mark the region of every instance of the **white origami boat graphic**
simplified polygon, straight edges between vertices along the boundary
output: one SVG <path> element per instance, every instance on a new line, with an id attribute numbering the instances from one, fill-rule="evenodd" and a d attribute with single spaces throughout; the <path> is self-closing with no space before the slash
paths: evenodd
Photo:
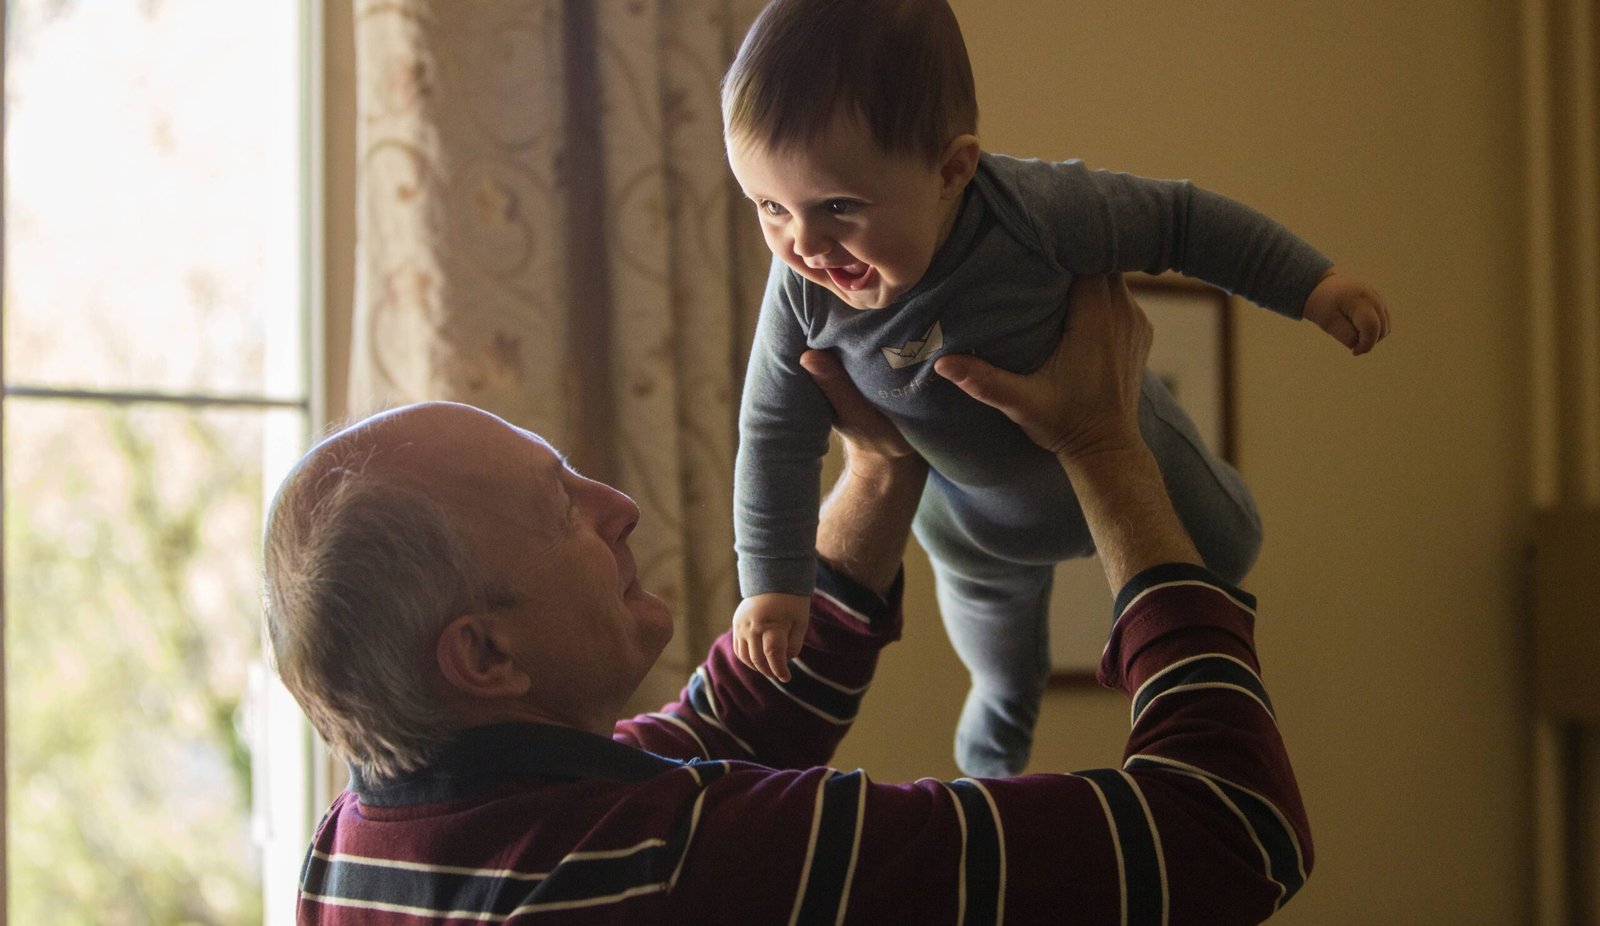
<path id="1" fill-rule="evenodd" d="M 881 350 L 892 369 L 900 369 L 926 360 L 942 349 L 943 339 L 941 325 L 937 320 L 919 339 L 911 340 L 900 348 L 883 347 Z"/>

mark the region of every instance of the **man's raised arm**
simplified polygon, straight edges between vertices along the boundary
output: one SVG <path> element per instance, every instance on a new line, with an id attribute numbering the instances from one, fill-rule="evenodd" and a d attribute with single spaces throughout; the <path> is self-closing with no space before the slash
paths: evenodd
<path id="1" fill-rule="evenodd" d="M 674 705 L 618 725 L 618 736 L 652 751 L 685 758 L 729 758 L 750 760 L 781 769 L 827 764 L 853 721 L 872 678 L 881 648 L 899 637 L 901 623 L 899 579 L 902 560 L 928 469 L 890 422 L 860 396 L 833 355 L 813 349 L 800 358 L 834 408 L 834 427 L 843 441 L 845 466 L 822 505 L 817 536 L 819 567 L 806 642 L 787 681 L 770 680 L 737 660 L 728 634 L 721 635 Z"/>
<path id="2" fill-rule="evenodd" d="M 835 429 L 843 441 L 845 464 L 841 475 L 821 506 L 817 543 L 817 553 L 826 564 L 880 595 L 887 595 L 897 576 L 927 474 L 927 466 L 886 418 L 866 401 L 848 379 L 837 359 L 827 352 L 812 350 L 801 357 L 802 366 L 810 373 L 835 409 Z"/>
<path id="3" fill-rule="evenodd" d="M 1081 877 L 1093 882 L 1100 873 L 1114 877 L 1110 897 L 1079 896 L 1070 901 L 1088 923 L 1102 920 L 1090 911 L 1100 904 L 1106 922 L 1257 923 L 1294 896 L 1309 874 L 1313 857 L 1309 825 L 1253 645 L 1254 598 L 1209 574 L 1173 509 L 1155 460 L 1140 436 L 1136 414 L 1152 330 L 1118 276 L 1077 280 L 1062 343 L 1039 371 L 1019 377 L 970 357 L 941 357 L 936 369 L 968 393 L 1006 413 L 1038 443 L 1057 455 L 1080 500 L 1115 599 L 1115 623 L 1100 668 L 1100 679 L 1132 700 L 1132 726 L 1121 769 L 1087 770 L 1063 779 L 1089 787 L 1104 811 L 1116 865 L 1097 874 L 1092 852 L 1082 852 Z M 996 782 L 994 825 L 1006 828 L 1008 842 L 1044 849 L 1053 837 L 1049 829 L 1032 832 L 1047 785 L 1002 794 Z M 1067 899 L 1047 884 L 1019 877 L 1002 889 L 1018 910 L 1047 910 Z"/>
<path id="4" fill-rule="evenodd" d="M 1101 667 L 1101 679 L 1130 698 L 1133 721 L 1121 767 L 1011 778 L 878 784 L 862 773 L 815 767 L 778 771 L 735 765 L 705 787 L 696 841 L 668 903 L 681 920 L 699 922 L 1055 922 L 1068 910 L 1075 922 L 1209 926 L 1260 922 L 1281 907 L 1303 884 L 1313 862 L 1308 823 L 1254 653 L 1253 599 L 1205 571 L 1178 521 L 1133 418 L 1150 332 L 1119 280 L 1081 280 L 1074 288 L 1068 326 L 1057 355 L 1038 371 L 1018 378 L 966 357 L 940 357 L 938 371 L 976 397 L 1001 409 L 1059 458 L 1079 494 L 1117 597 L 1116 620 Z M 689 696 L 697 713 L 740 699 L 746 721 L 753 755 L 785 754 L 784 730 L 803 740 L 836 721 L 840 735 L 855 711 L 879 648 L 898 631 L 897 611 L 868 612 L 826 598 L 830 575 L 883 608 L 899 595 L 891 580 L 889 600 L 825 566 L 803 662 L 815 664 L 781 686 L 714 651 L 717 683 Z M 829 562 L 853 564 L 856 578 L 881 584 L 895 569 L 920 480 L 917 463 L 879 452 L 847 471 L 834 503 L 839 546 L 821 551 Z M 889 530 L 872 546 L 854 546 L 854 537 Z M 760 871 L 760 877 L 727 878 L 728 871 Z"/>

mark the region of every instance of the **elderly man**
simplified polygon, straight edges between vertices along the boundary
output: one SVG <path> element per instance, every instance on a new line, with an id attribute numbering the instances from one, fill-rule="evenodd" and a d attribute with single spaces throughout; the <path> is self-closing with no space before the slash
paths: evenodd
<path id="1" fill-rule="evenodd" d="M 468 406 L 432 402 L 375 416 L 320 443 L 285 481 L 271 514 L 266 549 L 268 623 L 278 669 L 322 736 L 352 765 L 352 782 L 324 817 L 304 868 L 299 918 L 305 923 L 1002 923 L 1258 923 L 1296 892 L 1312 863 L 1307 821 L 1258 671 L 1252 640 L 1253 599 L 1208 575 L 1173 512 L 1135 416 L 1150 327 L 1116 278 L 1079 281 L 1060 348 L 1038 372 L 1017 377 L 970 357 L 941 357 L 938 373 L 1007 414 L 1061 463 L 1080 496 L 1116 598 L 1116 620 L 1101 668 L 1101 679 L 1133 700 L 1125 767 L 1015 778 L 882 784 L 825 766 L 858 709 L 880 652 L 901 630 L 899 563 L 926 470 L 898 435 L 864 403 L 825 354 L 802 358 L 836 409 L 849 463 L 824 510 L 817 548 L 822 564 L 807 639 L 785 682 L 773 682 L 741 664 L 724 634 L 672 706 L 618 723 L 615 718 L 672 633 L 671 616 L 640 584 L 627 541 L 639 512 L 627 495 L 578 474 L 541 438 Z"/>

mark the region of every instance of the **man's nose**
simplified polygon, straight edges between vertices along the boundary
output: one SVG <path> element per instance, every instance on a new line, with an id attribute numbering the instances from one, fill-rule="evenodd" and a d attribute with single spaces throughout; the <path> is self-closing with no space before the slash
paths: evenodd
<path id="1" fill-rule="evenodd" d="M 616 489 L 606 486 L 610 496 L 607 500 L 607 525 L 612 536 L 612 542 L 619 543 L 627 539 L 637 525 L 641 514 L 638 504 L 628 495 Z"/>

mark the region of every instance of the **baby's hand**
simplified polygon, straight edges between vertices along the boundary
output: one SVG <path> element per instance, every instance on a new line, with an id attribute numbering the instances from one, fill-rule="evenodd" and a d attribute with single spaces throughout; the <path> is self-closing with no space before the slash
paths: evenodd
<path id="1" fill-rule="evenodd" d="M 809 621 L 809 597 L 779 593 L 765 593 L 747 597 L 737 609 L 733 618 L 732 636 L 735 654 L 742 662 L 766 676 L 784 682 L 791 680 L 787 662 L 798 655 L 803 645 Z"/>
<path id="2" fill-rule="evenodd" d="M 1358 356 L 1368 351 L 1379 341 L 1388 335 L 1390 326 L 1388 309 L 1382 297 L 1370 286 L 1346 274 L 1330 271 L 1317 285 L 1306 302 L 1303 314 L 1306 319 L 1312 321 Z"/>

